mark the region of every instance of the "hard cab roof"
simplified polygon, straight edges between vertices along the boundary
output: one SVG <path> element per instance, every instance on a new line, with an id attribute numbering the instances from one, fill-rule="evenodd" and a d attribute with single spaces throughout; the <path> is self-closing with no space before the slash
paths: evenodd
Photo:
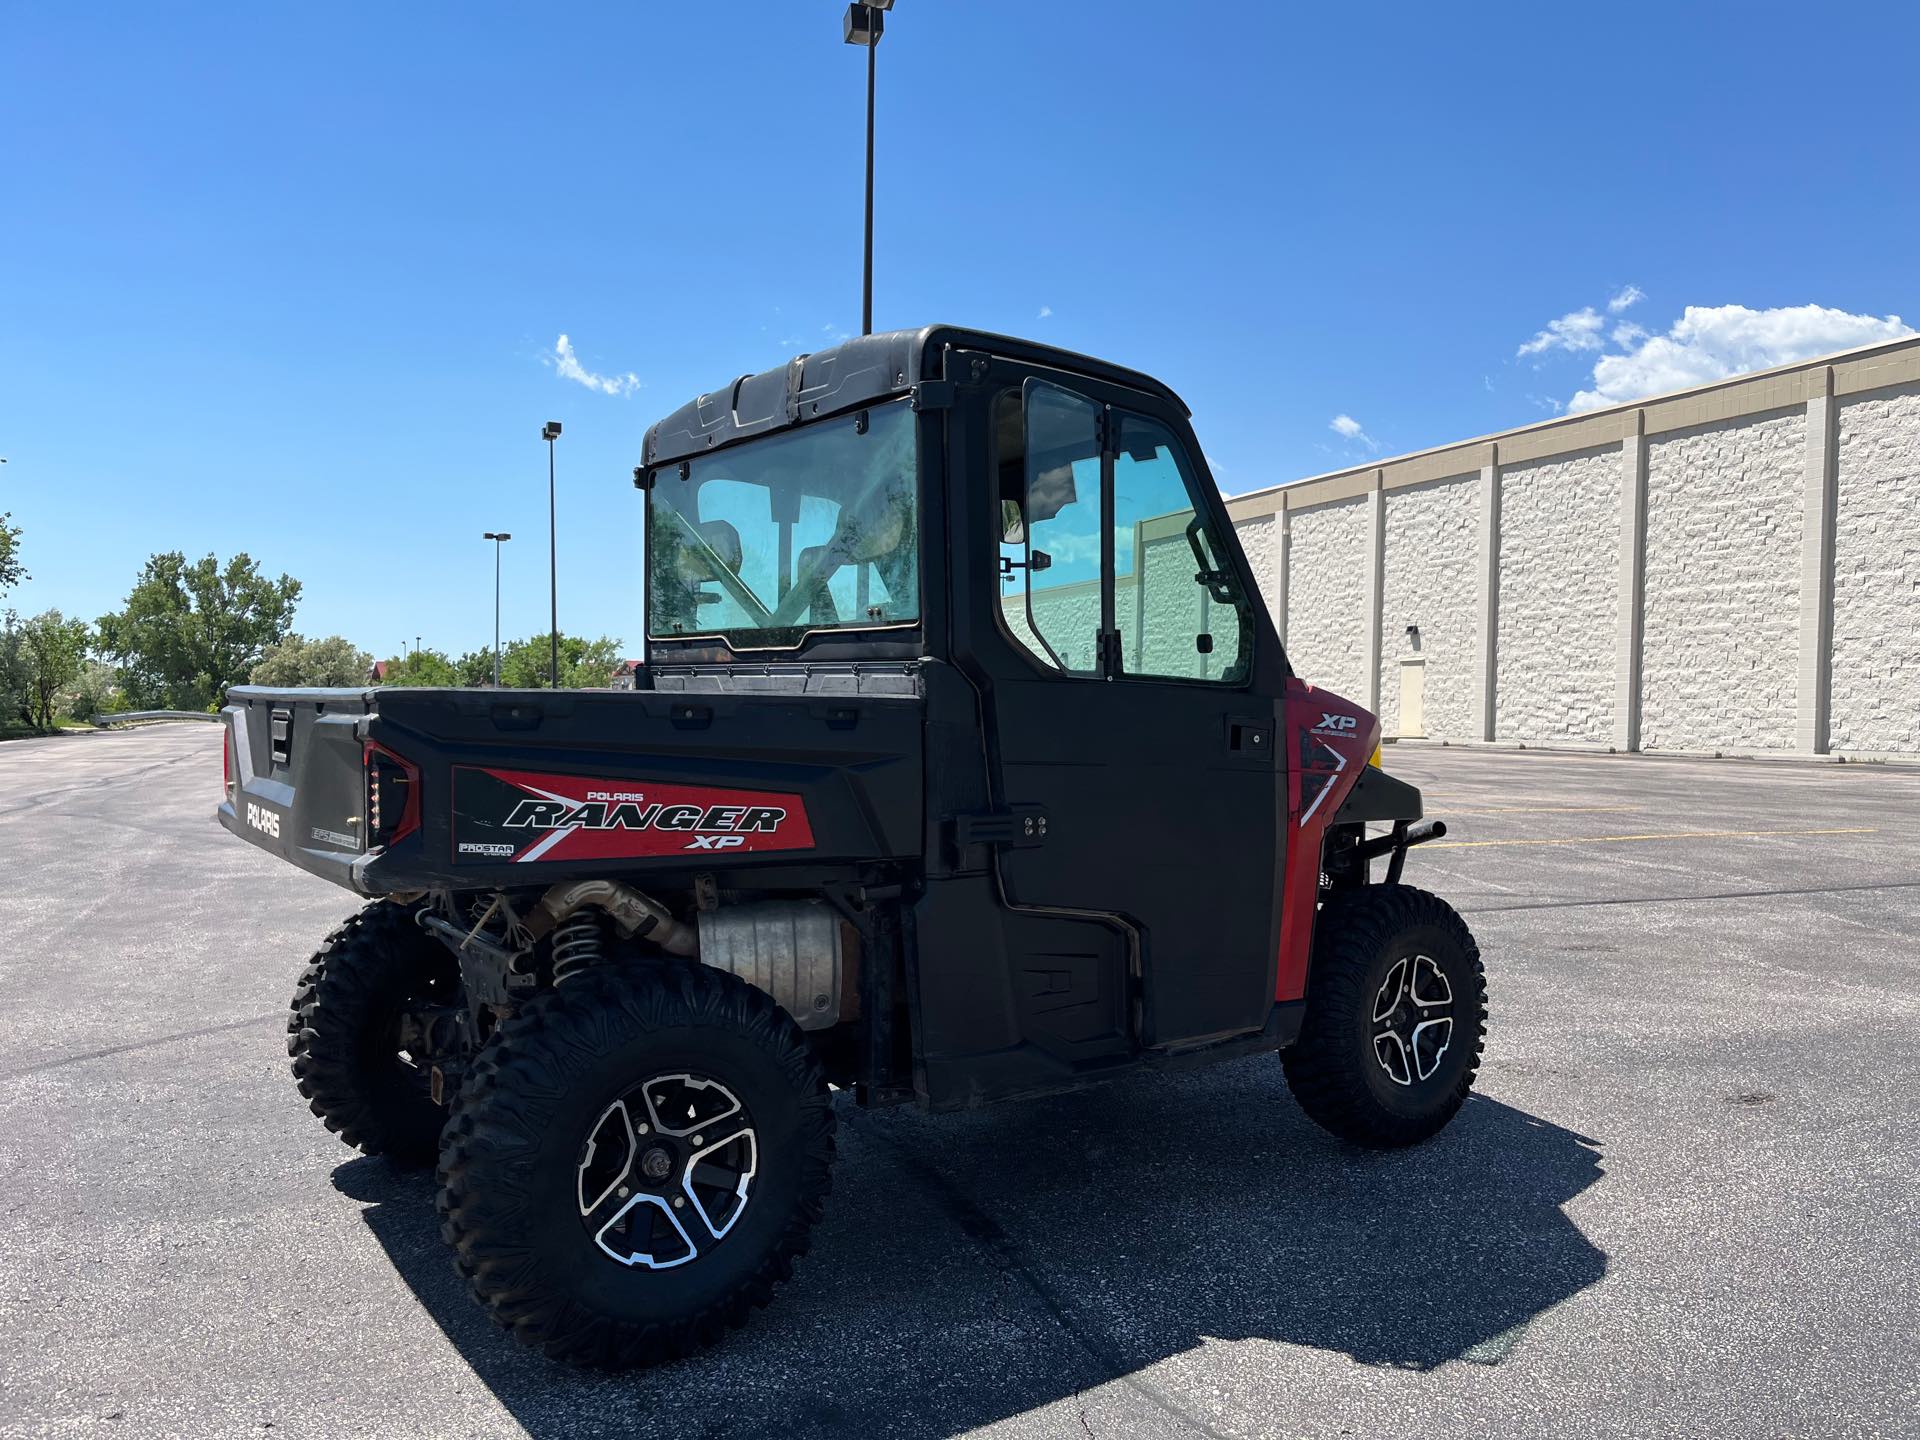
<path id="1" fill-rule="evenodd" d="M 1055 368 L 1153 394 L 1189 411 L 1172 390 L 1146 374 L 1060 348 L 982 331 L 939 325 L 852 338 L 830 349 L 797 356 L 783 366 L 741 377 L 680 407 L 648 429 L 643 446 L 643 463 L 650 466 L 704 454 L 728 444 L 908 393 L 920 380 L 940 380 L 948 347 L 984 352 L 1019 362 Z"/>

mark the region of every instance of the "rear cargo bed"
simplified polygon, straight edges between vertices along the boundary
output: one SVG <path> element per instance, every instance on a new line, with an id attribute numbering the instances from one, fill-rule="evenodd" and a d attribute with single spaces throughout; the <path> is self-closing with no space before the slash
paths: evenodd
<path id="1" fill-rule="evenodd" d="M 757 864 L 862 860 L 918 855 L 922 842 L 922 702 L 916 684 L 895 695 L 405 689 L 293 690 L 235 687 L 222 714 L 229 729 L 229 792 L 218 817 L 238 837 L 359 893 L 380 894 L 431 887 L 488 888 L 545 883 L 552 878 Z"/>

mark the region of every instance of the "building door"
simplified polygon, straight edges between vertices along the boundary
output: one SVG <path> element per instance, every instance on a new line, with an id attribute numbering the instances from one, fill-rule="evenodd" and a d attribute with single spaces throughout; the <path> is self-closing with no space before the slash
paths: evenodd
<path id="1" fill-rule="evenodd" d="M 1398 738 L 1424 738 L 1424 659 L 1402 659 L 1399 674 Z"/>

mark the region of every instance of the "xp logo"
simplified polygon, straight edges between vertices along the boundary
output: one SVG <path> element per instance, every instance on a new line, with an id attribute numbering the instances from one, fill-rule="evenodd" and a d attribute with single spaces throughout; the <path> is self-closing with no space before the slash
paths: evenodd
<path id="1" fill-rule="evenodd" d="M 1357 731 L 1359 722 L 1357 717 L 1349 715 L 1340 715 L 1324 712 L 1320 721 L 1314 728 L 1316 731 L 1340 734 Z"/>
<path id="2" fill-rule="evenodd" d="M 685 849 L 690 850 L 717 850 L 742 847 L 744 843 L 744 837 L 736 835 L 715 834 L 717 835 L 696 835 Z"/>
<path id="3" fill-rule="evenodd" d="M 248 801 L 245 806 L 245 817 L 248 825 L 276 839 L 280 838 L 280 818 L 278 814 Z"/>

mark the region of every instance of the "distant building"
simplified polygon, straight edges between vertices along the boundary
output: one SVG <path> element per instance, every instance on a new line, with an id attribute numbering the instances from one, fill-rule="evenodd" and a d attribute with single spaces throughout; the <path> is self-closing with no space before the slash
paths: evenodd
<path id="1" fill-rule="evenodd" d="M 610 684 L 614 690 L 632 690 L 636 688 L 636 674 L 645 662 L 638 659 L 621 660 L 614 670 Z"/>
<path id="2" fill-rule="evenodd" d="M 368 672 L 367 683 L 375 685 L 385 684 L 390 666 L 393 662 L 385 660 L 380 660 L 373 663 Z"/>
<path id="3" fill-rule="evenodd" d="M 1368 464 L 1231 498 L 1227 507 L 1295 670 L 1305 679 L 1377 711 L 1387 735 L 1647 751 L 1911 757 L 1920 750 L 1920 466 L 1920 339 L 1903 339 Z"/>

